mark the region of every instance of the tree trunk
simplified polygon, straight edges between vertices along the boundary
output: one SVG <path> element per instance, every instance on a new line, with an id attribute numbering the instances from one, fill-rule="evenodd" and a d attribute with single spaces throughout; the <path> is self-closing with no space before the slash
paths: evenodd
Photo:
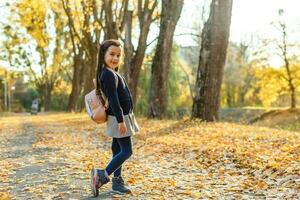
<path id="1" fill-rule="evenodd" d="M 229 84 L 225 87 L 227 88 L 226 91 L 226 99 L 227 105 L 230 109 L 233 105 L 233 89 L 232 89 L 233 87 Z"/>
<path id="2" fill-rule="evenodd" d="M 295 94 L 296 90 L 293 81 L 292 73 L 290 68 L 290 64 L 288 59 L 287 56 L 287 49 L 286 36 L 285 27 L 284 25 L 283 34 L 283 38 L 284 36 L 283 43 L 283 54 L 285 65 L 285 67 L 287 75 L 288 79 L 287 77 L 289 87 L 289 91 L 291 95 L 291 108 L 296 108 L 296 96 Z"/>
<path id="3" fill-rule="evenodd" d="M 44 107 L 45 111 L 49 111 L 50 110 L 51 102 L 51 94 L 52 90 L 51 85 L 50 87 L 47 83 L 44 90 Z"/>
<path id="4" fill-rule="evenodd" d="M 126 61 L 131 64 L 128 66 L 126 71 L 129 71 L 129 75 L 125 76 L 129 79 L 127 79 L 133 98 L 134 105 L 136 103 L 138 83 L 139 79 L 139 76 L 143 62 L 147 45 L 146 43 L 149 31 L 150 25 L 148 27 L 148 25 L 142 28 L 140 35 L 141 34 L 142 34 L 139 39 L 139 42 L 137 50 L 135 51 L 135 55 L 129 56 L 133 59 Z"/>
<path id="5" fill-rule="evenodd" d="M 98 45 L 99 41 L 95 41 L 93 36 L 98 34 L 96 33 L 100 31 L 99 30 L 95 30 L 95 32 L 92 32 L 88 31 L 87 27 L 89 27 L 90 23 L 91 17 L 87 11 L 89 10 L 88 6 L 83 2 L 82 1 L 82 5 L 84 13 L 84 26 L 86 29 L 84 27 L 83 31 L 83 37 L 82 41 L 85 45 L 84 53 L 83 55 L 85 63 L 84 64 L 84 78 L 83 95 L 87 94 L 88 93 L 93 89 L 94 89 L 94 85 L 92 80 L 96 77 L 96 73 L 98 53 Z M 81 111 L 84 107 L 84 101 L 82 101 L 80 107 Z"/>
<path id="6" fill-rule="evenodd" d="M 193 118 L 200 118 L 207 121 L 214 121 L 219 119 L 220 95 L 223 74 L 229 35 L 230 25 L 231 20 L 232 0 L 212 0 L 211 6 L 210 15 L 204 26 L 202 34 L 202 40 L 200 54 L 199 64 L 197 72 L 195 91 L 195 96 L 193 104 L 192 115 Z"/>
<path id="7" fill-rule="evenodd" d="M 94 85 L 92 80 L 96 77 L 97 56 L 97 54 L 98 52 L 96 46 L 94 45 L 95 46 L 90 46 L 89 52 L 91 56 L 91 58 L 87 60 L 86 59 L 86 64 L 84 64 L 84 78 L 83 95 L 84 95 L 88 93 L 93 89 L 94 89 Z M 84 107 L 84 101 L 82 101 L 80 108 L 81 111 Z"/>
<path id="8" fill-rule="evenodd" d="M 167 110 L 168 100 L 168 79 L 171 53 L 173 41 L 173 35 L 182 10 L 183 4 L 183 0 L 174 1 L 170 0 L 163 0 L 162 3 L 162 11 L 160 27 L 160 31 L 156 50 L 151 69 L 151 77 L 149 101 L 149 109 L 148 116 L 150 117 L 161 118 L 165 116 Z"/>
<path id="9" fill-rule="evenodd" d="M 41 107 L 45 108 L 44 109 L 44 111 L 49 111 L 50 109 L 51 98 L 51 94 L 52 90 L 47 83 L 37 84 L 37 89 L 40 95 L 41 101 Z"/>
<path id="10" fill-rule="evenodd" d="M 125 33 L 124 52 L 125 57 L 124 62 L 124 71 L 125 79 L 129 81 L 130 80 L 131 80 L 130 76 L 131 72 L 130 70 L 131 68 L 130 66 L 132 65 L 133 55 L 134 50 L 132 44 L 132 19 L 133 11 L 127 11 L 125 14 L 125 24 L 124 29 Z M 133 90 L 129 82 L 128 83 L 132 93 L 135 93 L 131 90 Z"/>
<path id="11" fill-rule="evenodd" d="M 105 24 L 106 26 L 104 30 L 105 30 L 105 37 L 104 35 L 105 40 L 110 39 L 118 39 L 118 30 L 116 21 L 115 21 L 113 16 L 112 5 L 113 1 L 109 0 L 103 0 L 103 5 L 105 12 Z"/>
<path id="12" fill-rule="evenodd" d="M 291 71 L 290 67 L 290 63 L 288 57 L 288 45 L 287 38 L 286 23 L 283 21 L 279 21 L 280 28 L 282 29 L 282 43 L 278 45 L 280 50 L 281 50 L 283 60 L 285 64 L 284 66 L 285 68 L 287 77 L 286 80 L 288 84 L 289 88 L 289 92 L 291 96 L 291 108 L 296 108 L 296 96 L 295 91 L 296 93 L 296 87 L 294 83 L 294 79 L 295 79 L 292 75 L 293 72 Z M 281 8 L 279 11 L 279 15 L 281 16 L 285 13 L 284 12 Z"/>
<path id="13" fill-rule="evenodd" d="M 131 38 L 132 11 L 126 11 L 125 16 L 126 20 L 124 21 L 125 35 L 125 65 L 124 64 L 125 72 L 125 77 L 132 94 L 134 105 L 137 97 L 137 89 L 139 78 L 140 71 L 142 66 L 145 53 L 147 46 L 147 41 L 148 35 L 150 28 L 151 23 L 156 19 L 153 19 L 153 12 L 157 5 L 157 0 L 152 3 L 146 0 L 143 2 L 140 0 L 138 2 L 138 17 L 140 26 L 140 30 L 137 49 L 134 51 L 133 46 Z"/>
<path id="14" fill-rule="evenodd" d="M 247 93 L 248 88 L 244 87 L 240 87 L 238 91 L 238 99 L 237 104 L 240 108 L 241 107 L 245 106 L 245 97 Z"/>
<path id="15" fill-rule="evenodd" d="M 291 92 L 291 108 L 296 108 L 296 93 L 294 87 L 293 90 Z"/>
<path id="16" fill-rule="evenodd" d="M 79 54 L 74 56 L 73 71 L 72 86 L 71 95 L 70 93 L 68 104 L 67 111 L 77 111 L 77 106 L 82 87 L 81 82 L 82 73 L 81 72 L 82 64 L 81 60 L 82 56 L 82 49 L 79 49 Z"/>

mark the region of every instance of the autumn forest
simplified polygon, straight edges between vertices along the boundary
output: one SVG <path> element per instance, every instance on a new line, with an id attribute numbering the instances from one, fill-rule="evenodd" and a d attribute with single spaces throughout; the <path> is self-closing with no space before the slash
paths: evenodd
<path id="1" fill-rule="evenodd" d="M 98 0 L 1 0 L 0 6 L 0 199 L 208 199 L 300 199 L 300 194 L 300 88 L 300 41 L 296 34 L 300 29 L 300 16 L 295 9 L 297 2 L 282 4 L 267 0 L 257 9 L 256 1 L 220 0 Z M 117 72 L 112 72 L 117 78 L 115 90 L 116 97 L 107 90 L 105 84 L 94 83 L 104 72 L 98 69 L 104 42 L 111 39 L 119 41 L 121 54 L 118 58 Z M 102 181 L 100 173 L 92 170 L 105 168 L 103 176 L 109 177 L 108 170 L 114 159 L 129 147 L 122 145 L 122 123 L 128 133 L 136 123 L 140 130 L 129 137 L 132 144 L 131 154 L 119 168 L 125 181 L 116 187 L 115 176 L 111 175 L 111 181 L 99 187 L 99 193 L 95 193 L 93 173 Z M 88 111 L 91 107 L 85 96 L 101 84 L 108 104 L 105 113 L 105 123 L 95 123 L 95 110 L 91 109 L 92 117 Z M 129 95 L 134 116 L 128 115 L 121 90 L 125 88 Z M 110 115 L 114 117 L 116 130 L 121 136 L 108 137 L 107 130 L 113 127 Z M 106 52 L 113 51 L 108 47 L 103 56 L 106 68 L 115 69 L 107 60 Z M 119 143 L 119 154 L 114 153 L 113 140 Z M 121 192 L 123 185 L 130 187 L 130 192 Z M 122 111 L 120 116 L 117 107 Z M 130 120 L 127 124 L 127 114 Z"/>

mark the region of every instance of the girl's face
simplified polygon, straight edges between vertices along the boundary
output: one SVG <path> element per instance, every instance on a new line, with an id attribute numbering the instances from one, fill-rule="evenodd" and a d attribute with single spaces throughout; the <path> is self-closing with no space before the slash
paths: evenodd
<path id="1" fill-rule="evenodd" d="M 106 65 L 110 68 L 114 70 L 118 65 L 120 61 L 121 52 L 121 48 L 113 45 L 111 46 L 110 46 L 107 50 L 105 54 L 104 60 Z"/>

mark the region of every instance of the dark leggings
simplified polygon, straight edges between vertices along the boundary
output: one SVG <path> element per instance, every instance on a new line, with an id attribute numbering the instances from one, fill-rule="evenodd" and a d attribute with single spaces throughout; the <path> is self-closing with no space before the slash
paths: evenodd
<path id="1" fill-rule="evenodd" d="M 130 137 L 120 138 L 113 138 L 112 142 L 112 146 L 113 157 L 112 159 L 105 169 L 108 175 L 110 175 L 113 173 L 114 173 L 114 177 L 122 176 L 121 175 L 122 164 L 132 155 L 132 150 L 131 137 L 129 136 Z"/>

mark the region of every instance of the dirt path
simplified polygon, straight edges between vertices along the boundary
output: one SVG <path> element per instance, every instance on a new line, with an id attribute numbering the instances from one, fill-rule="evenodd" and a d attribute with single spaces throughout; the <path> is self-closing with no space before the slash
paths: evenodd
<path id="1" fill-rule="evenodd" d="M 132 195 L 118 195 L 112 192 L 110 183 L 101 188 L 99 199 L 295 199 L 299 198 L 299 178 L 297 167 L 291 167 L 290 172 L 274 171 L 267 169 L 257 169 L 245 167 L 246 158 L 238 156 L 237 152 L 233 152 L 227 147 L 219 153 L 214 147 L 222 141 L 224 147 L 230 138 L 223 133 L 224 125 L 206 125 L 207 130 L 196 127 L 187 127 L 181 123 L 170 121 L 166 122 L 139 120 L 143 127 L 142 133 L 133 139 L 134 149 L 134 155 L 123 167 L 124 178 L 134 191 Z M 111 158 L 110 145 L 110 138 L 103 136 L 104 126 L 97 126 L 88 120 L 86 115 L 54 114 L 42 116 L 21 116 L 0 118 L 0 199 L 93 199 L 89 188 L 90 170 L 94 165 L 102 169 Z M 202 135 L 222 129 L 221 134 L 211 134 L 210 138 L 203 139 Z M 199 138 L 189 139 L 194 130 L 199 131 Z M 232 130 L 240 134 L 241 127 L 233 127 L 229 135 L 235 134 Z M 298 136 L 291 145 L 295 147 L 294 156 L 300 155 L 296 152 Z M 232 138 L 233 142 L 240 140 L 244 142 L 246 136 L 241 135 L 242 140 L 238 136 Z M 284 139 L 274 137 L 269 143 Z M 295 166 L 300 162 L 296 160 L 291 162 Z M 261 147 L 259 142 L 251 148 Z M 222 136 L 221 140 L 214 141 Z M 248 146 L 248 142 L 242 145 Z M 293 149 L 289 149 L 292 154 Z"/>
<path id="2" fill-rule="evenodd" d="M 88 135 L 84 135 L 79 131 L 72 131 L 72 127 L 66 127 L 64 123 L 57 122 L 53 119 L 47 122 L 40 122 L 38 117 L 29 117 L 20 117 L 13 121 L 6 119 L 6 121 L 2 121 L 3 125 L 0 136 L 1 146 L 0 145 L 1 159 L 1 175 L 3 181 L 0 182 L 0 193 L 5 194 L 1 198 L 5 197 L 15 199 L 67 199 L 71 198 L 76 199 L 87 199 L 91 198 L 89 186 L 89 170 L 80 171 L 82 163 L 77 163 L 70 158 L 74 154 L 80 154 L 80 152 L 71 152 L 58 143 L 64 144 L 68 143 L 66 135 L 72 135 L 72 139 L 78 137 L 87 140 Z M 109 192 L 103 192 L 100 197 L 105 198 L 110 198 L 116 196 L 107 188 Z M 67 144 L 70 145 L 77 145 L 75 144 Z"/>

